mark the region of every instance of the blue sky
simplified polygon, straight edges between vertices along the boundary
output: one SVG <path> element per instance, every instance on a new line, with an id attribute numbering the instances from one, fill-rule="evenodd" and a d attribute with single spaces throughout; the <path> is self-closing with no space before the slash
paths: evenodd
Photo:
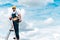
<path id="1" fill-rule="evenodd" d="M 22 16 L 22 22 L 21 22 L 19 27 L 20 27 L 19 31 L 20 29 L 20 36 L 21 40 L 60 40 L 60 30 L 59 32 L 60 28 L 60 0 L 8 0 L 10 1 L 6 0 L 0 0 L 0 38 L 1 40 L 5 40 L 6 34 L 7 36 L 8 31 L 10 28 L 12 23 L 10 23 L 12 22 L 8 20 L 10 19 L 8 19 L 11 11 L 11 7 L 14 5 L 17 6 L 17 10 L 19 10 Z M 9 38 L 9 40 L 13 40 L 12 37 L 13 39 L 12 34 L 14 37 L 13 33 L 12 33 Z"/>

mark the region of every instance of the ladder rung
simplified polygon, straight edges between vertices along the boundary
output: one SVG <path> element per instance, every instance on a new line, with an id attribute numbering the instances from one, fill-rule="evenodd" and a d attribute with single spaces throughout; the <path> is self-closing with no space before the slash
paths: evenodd
<path id="1" fill-rule="evenodd" d="M 11 31 L 15 31 L 13 30 L 8 30 Z"/>

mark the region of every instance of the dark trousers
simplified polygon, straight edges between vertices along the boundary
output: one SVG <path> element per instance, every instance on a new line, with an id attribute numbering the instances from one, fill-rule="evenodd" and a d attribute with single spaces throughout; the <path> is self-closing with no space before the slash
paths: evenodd
<path id="1" fill-rule="evenodd" d="M 19 39 L 19 23 L 15 21 L 13 21 L 14 28 L 15 32 L 16 38 Z"/>

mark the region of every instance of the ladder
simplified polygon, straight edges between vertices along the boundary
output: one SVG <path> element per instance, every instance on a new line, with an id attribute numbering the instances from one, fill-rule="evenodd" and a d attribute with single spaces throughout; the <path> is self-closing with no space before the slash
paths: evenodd
<path id="1" fill-rule="evenodd" d="M 11 27 L 10 30 L 9 30 L 5 40 L 9 40 L 8 39 L 10 35 L 12 31 L 13 32 L 15 31 L 11 29 L 14 27 Z M 12 38 L 15 39 L 17 38 Z"/>

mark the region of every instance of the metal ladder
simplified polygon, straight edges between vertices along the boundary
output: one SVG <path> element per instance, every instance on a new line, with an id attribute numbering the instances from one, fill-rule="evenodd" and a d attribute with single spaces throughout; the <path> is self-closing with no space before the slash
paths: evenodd
<path id="1" fill-rule="evenodd" d="M 13 32 L 15 31 L 11 29 L 14 27 L 11 27 L 7 35 L 5 40 L 9 40 L 8 39 L 10 35 L 12 31 Z M 15 39 L 17 38 L 12 38 Z"/>

